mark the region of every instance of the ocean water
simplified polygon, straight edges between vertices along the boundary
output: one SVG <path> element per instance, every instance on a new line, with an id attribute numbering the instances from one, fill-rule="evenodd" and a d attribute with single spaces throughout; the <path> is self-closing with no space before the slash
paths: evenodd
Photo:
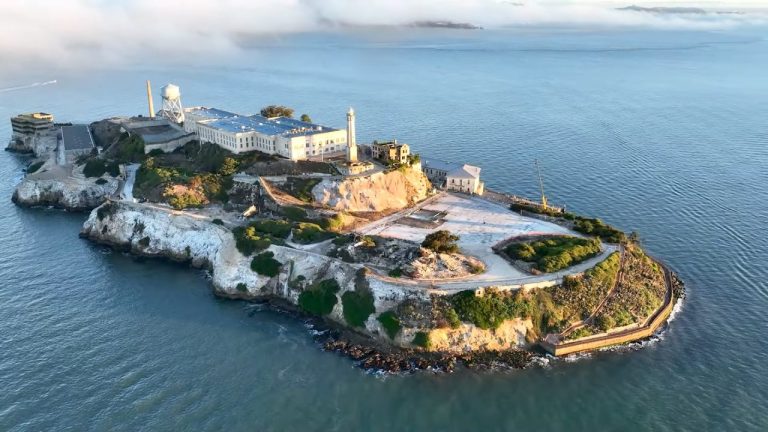
<path id="1" fill-rule="evenodd" d="M 357 109 L 359 141 L 394 138 L 410 143 L 422 155 L 478 164 L 489 187 L 535 197 L 537 189 L 533 160 L 539 159 L 549 200 L 641 234 L 646 249 L 666 262 L 686 280 L 688 296 L 664 334 L 641 348 L 602 352 L 524 370 L 380 376 L 363 372 L 345 358 L 319 350 L 303 322 L 247 303 L 215 299 L 203 272 L 161 262 L 140 261 L 77 238 L 84 215 L 44 209 L 19 209 L 9 201 L 27 159 L 14 154 L 0 153 L 0 253 L 0 430 L 201 430 L 374 430 L 768 430 L 767 312 L 768 308 L 768 77 L 768 29 L 752 27 L 715 32 L 518 30 L 492 31 L 411 31 L 405 33 L 300 35 L 253 42 L 238 61 L 181 67 L 153 63 L 139 66 L 63 72 L 40 70 L 0 83 L 0 118 L 30 110 L 46 110 L 61 120 L 82 121 L 145 111 L 144 80 L 179 83 L 185 105 L 208 105 L 248 113 L 272 103 L 288 105 L 322 123 L 343 128 L 348 105 Z M 2 141 L 11 135 L 8 121 L 0 122 Z"/>

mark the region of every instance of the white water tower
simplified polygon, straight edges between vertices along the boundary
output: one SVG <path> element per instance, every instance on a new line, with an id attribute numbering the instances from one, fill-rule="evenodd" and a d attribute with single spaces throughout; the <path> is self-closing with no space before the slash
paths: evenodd
<path id="1" fill-rule="evenodd" d="M 184 112 L 181 100 L 180 88 L 178 86 L 169 83 L 161 88 L 162 104 L 162 115 L 172 121 L 178 123 L 184 122 Z"/>

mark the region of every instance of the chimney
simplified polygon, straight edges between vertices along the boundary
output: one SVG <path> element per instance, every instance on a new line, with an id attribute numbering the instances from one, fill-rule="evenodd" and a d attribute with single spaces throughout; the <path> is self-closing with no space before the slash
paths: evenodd
<path id="1" fill-rule="evenodd" d="M 149 117 L 154 119 L 155 115 L 153 103 L 153 99 L 151 89 L 151 85 L 149 80 L 147 80 L 146 83 L 147 97 L 148 99 Z"/>

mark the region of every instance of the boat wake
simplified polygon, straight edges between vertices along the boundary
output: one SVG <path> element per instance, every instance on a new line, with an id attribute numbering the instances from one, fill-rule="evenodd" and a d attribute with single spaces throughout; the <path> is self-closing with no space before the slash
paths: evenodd
<path id="1" fill-rule="evenodd" d="M 51 81 L 38 82 L 32 83 L 27 85 L 11 87 L 4 88 L 0 88 L 0 93 L 2 93 L 39 87 L 56 84 L 58 80 L 49 80 Z"/>

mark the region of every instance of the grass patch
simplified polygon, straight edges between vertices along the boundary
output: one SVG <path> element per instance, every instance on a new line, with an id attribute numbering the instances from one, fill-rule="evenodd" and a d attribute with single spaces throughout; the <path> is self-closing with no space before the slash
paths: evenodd
<path id="1" fill-rule="evenodd" d="M 343 314 L 346 322 L 351 325 L 357 327 L 364 327 L 365 322 L 371 314 L 375 313 L 374 300 L 372 294 L 367 290 L 362 290 L 358 291 L 347 291 L 342 296 Z"/>
<path id="2" fill-rule="evenodd" d="M 285 239 L 288 237 L 291 231 L 291 225 L 289 222 L 280 220 L 262 220 L 252 223 L 251 225 L 257 232 L 264 234 L 268 234 L 274 237 Z"/>
<path id="3" fill-rule="evenodd" d="M 338 282 L 334 279 L 327 279 L 300 293 L 298 300 L 299 307 L 306 312 L 319 316 L 324 316 L 330 313 L 338 300 L 336 294 L 340 288 Z"/>
<path id="4" fill-rule="evenodd" d="M 282 265 L 283 264 L 274 259 L 274 252 L 268 251 L 260 254 L 254 257 L 251 263 L 251 269 L 261 275 L 272 277 L 277 276 Z"/>
<path id="5" fill-rule="evenodd" d="M 313 201 L 313 197 L 311 192 L 314 187 L 322 181 L 318 178 L 294 177 L 289 177 L 284 186 L 291 195 L 305 202 L 309 203 Z"/>
<path id="6" fill-rule="evenodd" d="M 511 258 L 534 263 L 534 268 L 547 273 L 558 271 L 577 264 L 595 256 L 600 253 L 600 240 L 596 238 L 586 239 L 569 236 L 564 236 L 529 242 L 512 244 L 506 247 L 505 251 Z"/>
<path id="7" fill-rule="evenodd" d="M 396 314 L 392 311 L 386 311 L 379 315 L 377 319 L 384 329 L 390 339 L 394 339 L 401 330 L 401 326 L 400 321 Z"/>

